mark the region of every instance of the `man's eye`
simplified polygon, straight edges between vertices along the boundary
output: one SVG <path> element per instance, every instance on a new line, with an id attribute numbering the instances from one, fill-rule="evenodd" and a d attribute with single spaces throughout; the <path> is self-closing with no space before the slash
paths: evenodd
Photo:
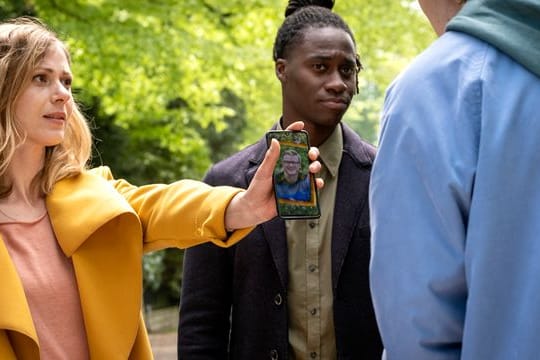
<path id="1" fill-rule="evenodd" d="M 341 70 L 342 74 L 348 76 L 350 76 L 354 74 L 355 70 L 353 67 L 342 67 Z"/>
<path id="2" fill-rule="evenodd" d="M 327 69 L 326 65 L 319 63 L 317 64 L 313 64 L 313 68 L 317 71 L 323 71 Z"/>

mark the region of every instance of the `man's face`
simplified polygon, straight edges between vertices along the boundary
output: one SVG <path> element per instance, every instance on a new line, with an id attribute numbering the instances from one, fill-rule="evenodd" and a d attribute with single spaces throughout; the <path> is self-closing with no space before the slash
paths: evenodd
<path id="1" fill-rule="evenodd" d="M 348 108 L 356 89 L 356 74 L 357 70 L 355 46 L 349 34 L 343 30 L 331 27 L 323 28 L 309 28 L 304 30 L 302 39 L 297 43 L 292 43 L 285 59 L 277 59 L 276 64 L 276 72 L 282 84 L 283 100 L 283 115 L 290 121 L 304 120 L 306 130 L 310 131 L 322 127 L 335 128 Z"/>
<path id="2" fill-rule="evenodd" d="M 298 156 L 290 154 L 284 154 L 282 159 L 282 163 L 283 169 L 285 175 L 285 179 L 290 182 L 295 182 L 298 176 L 301 164 L 300 165 L 300 160 Z"/>

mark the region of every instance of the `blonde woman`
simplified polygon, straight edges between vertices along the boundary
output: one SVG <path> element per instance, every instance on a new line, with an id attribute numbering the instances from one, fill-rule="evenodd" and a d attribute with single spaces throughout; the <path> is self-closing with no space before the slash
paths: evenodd
<path id="1" fill-rule="evenodd" d="M 0 25 L 0 266 L 2 280 L 0 284 L 0 359 L 151 359 L 152 355 L 144 326 L 140 316 L 142 284 L 141 259 L 144 252 L 173 246 L 187 247 L 209 240 L 219 246 L 230 246 L 247 234 L 254 225 L 270 219 L 276 214 L 271 175 L 279 154 L 279 144 L 273 143 L 256 178 L 257 182 L 246 191 L 229 187 L 210 187 L 202 183 L 188 180 L 166 185 L 134 186 L 123 180 L 114 180 L 108 167 L 86 170 L 91 148 L 91 135 L 86 122 L 74 102 L 71 91 L 72 77 L 68 52 L 57 36 L 36 19 L 17 19 Z M 317 171 L 320 164 L 315 161 L 310 169 Z M 318 154 L 315 148 L 311 153 L 312 159 Z M 302 128 L 304 124 L 298 123 L 291 127 Z"/>

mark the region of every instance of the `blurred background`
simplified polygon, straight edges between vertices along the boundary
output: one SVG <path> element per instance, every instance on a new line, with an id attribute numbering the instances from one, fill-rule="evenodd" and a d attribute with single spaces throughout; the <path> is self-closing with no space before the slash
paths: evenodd
<path id="1" fill-rule="evenodd" d="M 136 184 L 152 182 L 169 182 L 182 178 L 201 179 L 210 165 L 258 139 L 281 115 L 281 92 L 273 69 L 272 50 L 275 35 L 283 19 L 287 0 L 153 0 L 0 0 L 0 20 L 25 15 L 39 17 L 66 41 L 71 50 L 75 97 L 90 120 L 95 135 L 95 148 L 92 165 L 108 164 L 116 175 Z M 386 88 L 392 80 L 433 38 L 434 34 L 415 1 L 337 0 L 334 10 L 347 21 L 355 35 L 358 49 L 364 68 L 359 77 L 360 93 L 356 97 L 344 120 L 365 139 L 376 145 L 379 113 Z M 169 249 L 144 256 L 144 307 L 149 330 L 154 333 L 175 331 L 182 273 L 182 250 Z"/>

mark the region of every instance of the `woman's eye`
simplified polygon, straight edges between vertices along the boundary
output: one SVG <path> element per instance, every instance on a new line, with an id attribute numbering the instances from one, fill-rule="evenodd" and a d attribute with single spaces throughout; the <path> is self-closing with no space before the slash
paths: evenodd
<path id="1" fill-rule="evenodd" d="M 33 81 L 37 82 L 38 83 L 43 83 L 41 84 L 47 83 L 47 79 L 46 75 L 40 74 L 33 76 Z"/>
<path id="2" fill-rule="evenodd" d="M 66 88 L 71 88 L 72 82 L 72 78 L 65 78 L 67 79 L 63 79 L 62 82 Z"/>

